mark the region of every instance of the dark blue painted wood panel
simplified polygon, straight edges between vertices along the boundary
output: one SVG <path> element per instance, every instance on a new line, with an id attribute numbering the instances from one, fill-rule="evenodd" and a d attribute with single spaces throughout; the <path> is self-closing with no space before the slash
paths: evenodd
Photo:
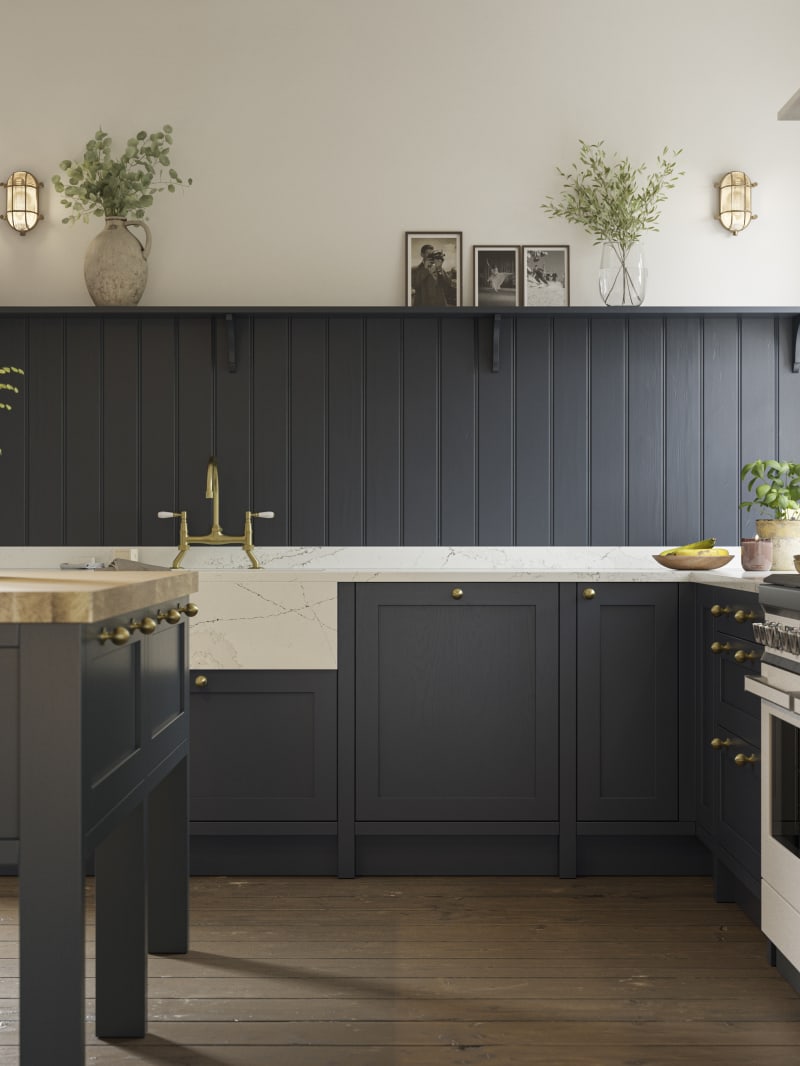
<path id="1" fill-rule="evenodd" d="M 666 428 L 667 448 L 665 458 L 666 518 L 665 542 L 671 544 L 685 543 L 704 537 L 703 522 L 702 374 L 701 323 L 699 318 L 687 316 L 676 319 L 668 319 L 666 325 Z"/>
<path id="2" fill-rule="evenodd" d="M 590 395 L 591 415 L 590 444 L 590 497 L 591 501 L 590 540 L 594 545 L 615 545 L 627 543 L 627 479 L 626 475 L 628 422 L 626 377 L 627 371 L 627 339 L 626 322 L 624 318 L 593 319 L 591 326 L 591 372 Z"/>
<path id="3" fill-rule="evenodd" d="M 552 543 L 552 482 L 553 472 L 552 431 L 553 361 L 551 320 L 538 318 L 518 319 L 516 329 L 515 393 L 515 421 L 516 439 L 515 462 L 515 543 L 521 545 L 544 545 Z"/>
<path id="4" fill-rule="evenodd" d="M 439 529 L 440 512 L 439 507 L 440 484 L 439 417 L 441 397 L 440 380 L 439 325 L 436 319 L 412 319 L 404 322 L 403 377 L 403 520 L 402 543 L 408 545 L 440 544 Z"/>
<path id="5" fill-rule="evenodd" d="M 327 543 L 327 427 L 326 423 L 327 383 L 326 320 L 308 317 L 295 320 L 291 325 L 290 340 L 290 437 L 291 544 L 319 545 Z"/>
<path id="6" fill-rule="evenodd" d="M 365 445 L 365 467 L 366 542 L 378 545 L 398 545 L 402 538 L 401 460 L 402 454 L 401 428 L 402 388 L 402 319 L 368 318 L 366 334 L 366 380 L 365 403 L 366 430 Z"/>
<path id="7" fill-rule="evenodd" d="M 501 321 L 499 361 L 493 368 L 493 316 L 471 309 L 439 314 L 308 309 L 235 313 L 237 373 L 229 373 L 225 315 L 218 312 L 71 314 L 43 311 L 0 316 L 1 358 L 27 368 L 22 402 L 3 414 L 0 467 L 0 544 L 175 544 L 177 523 L 156 520 L 158 509 L 188 509 L 192 534 L 207 531 L 212 509 L 204 495 L 207 458 L 218 455 L 222 492 L 221 519 L 226 532 L 239 534 L 246 508 L 276 511 L 275 521 L 254 523 L 256 544 L 635 544 L 656 546 L 711 535 L 728 544 L 752 529 L 754 517 L 740 513 L 739 466 L 753 457 L 800 457 L 800 376 L 791 371 L 794 331 L 792 314 L 697 312 L 507 314 Z"/>
<path id="8" fill-rule="evenodd" d="M 665 542 L 665 410 L 664 321 L 656 318 L 631 318 L 628 327 L 628 439 L 627 474 L 628 480 L 627 543 L 638 545 L 659 545 Z"/>
<path id="9" fill-rule="evenodd" d="M 291 498 L 289 480 L 290 386 L 289 363 L 289 322 L 287 318 L 255 318 L 253 325 L 253 435 L 254 509 L 274 511 L 275 519 L 257 521 L 254 526 L 254 543 L 273 546 L 293 543 L 290 537 L 291 521 Z"/>
<path id="10" fill-rule="evenodd" d="M 477 399 L 476 376 L 475 328 L 473 318 L 442 319 L 441 330 L 441 501 L 441 544 L 469 546 L 476 544 L 476 471 L 477 467 L 476 414 Z"/>
<path id="11" fill-rule="evenodd" d="M 554 322 L 553 353 L 553 544 L 580 545 L 589 543 L 589 478 L 590 474 L 589 437 L 589 321 L 585 316 L 572 319 L 559 319 Z"/>
<path id="12" fill-rule="evenodd" d="M 139 487 L 141 481 L 139 464 L 140 432 L 139 407 L 139 321 L 133 316 L 129 318 L 116 318 L 103 320 L 102 351 L 101 455 L 102 471 L 102 515 L 103 543 L 125 545 L 130 529 L 137 529 L 140 510 Z"/>
<path id="13" fill-rule="evenodd" d="M 515 434 L 514 373 L 515 367 L 513 322 L 504 316 L 500 323 L 500 364 L 497 372 L 493 372 L 491 355 L 493 319 L 485 318 L 478 321 L 478 459 L 477 482 L 478 543 L 484 545 L 512 544 L 514 538 Z"/>
<path id="14" fill-rule="evenodd" d="M 740 368 L 738 324 L 734 317 L 706 319 L 703 328 L 703 529 L 706 535 L 716 537 L 720 544 L 732 545 L 738 542 L 739 514 L 739 466 L 738 457 L 739 427 L 738 423 L 739 373 Z"/>

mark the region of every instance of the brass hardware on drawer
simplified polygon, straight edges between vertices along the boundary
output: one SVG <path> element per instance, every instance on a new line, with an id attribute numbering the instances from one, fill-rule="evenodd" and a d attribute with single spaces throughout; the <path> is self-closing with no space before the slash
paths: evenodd
<path id="1" fill-rule="evenodd" d="M 157 622 L 165 621 L 169 624 L 177 624 L 181 619 L 181 611 L 175 608 L 171 608 L 165 612 L 160 610 L 157 615 Z"/>
<path id="2" fill-rule="evenodd" d="M 754 754 L 747 755 L 741 754 L 737 754 L 734 758 L 734 763 L 740 767 L 749 764 L 756 764 L 760 759 Z"/>
<path id="3" fill-rule="evenodd" d="M 452 598 L 457 599 L 462 598 L 464 594 L 461 588 L 456 587 L 452 589 L 451 594 Z"/>
<path id="4" fill-rule="evenodd" d="M 584 588 L 582 591 L 582 597 L 586 600 L 590 600 L 596 597 L 596 593 L 595 589 L 591 588 Z"/>
<path id="5" fill-rule="evenodd" d="M 747 611 L 740 609 L 734 613 L 734 620 L 738 623 L 752 622 L 761 619 L 758 613 L 752 610 Z"/>
<path id="6" fill-rule="evenodd" d="M 723 643 L 716 641 L 711 644 L 710 649 L 712 653 L 717 654 L 732 650 L 732 645 L 728 642 Z"/>
<path id="7" fill-rule="evenodd" d="M 749 661 L 751 662 L 760 660 L 761 656 L 758 652 L 752 651 L 747 652 L 741 649 L 734 653 L 734 658 L 736 662 L 742 664 Z"/>
<path id="8" fill-rule="evenodd" d="M 137 621 L 132 618 L 128 624 L 128 628 L 132 630 L 138 630 L 144 635 L 150 635 L 157 629 L 157 623 L 155 619 L 149 616 L 145 616 L 141 621 Z"/>
<path id="9" fill-rule="evenodd" d="M 715 737 L 710 741 L 710 745 L 712 748 L 717 750 L 731 746 L 734 742 L 730 739 L 723 740 L 717 737 Z"/>
<path id="10" fill-rule="evenodd" d="M 194 617 L 198 614 L 199 610 L 198 606 L 193 603 L 189 602 L 180 607 L 179 610 L 188 617 Z"/>
<path id="11" fill-rule="evenodd" d="M 205 688 L 208 684 L 208 678 L 204 675 L 196 675 L 194 682 L 195 686 L 201 688 Z"/>
<path id="12" fill-rule="evenodd" d="M 108 639 L 114 644 L 118 646 L 124 645 L 129 640 L 131 635 L 129 629 L 123 626 L 117 626 L 110 632 L 104 627 L 98 635 L 98 640 L 103 645 Z"/>
<path id="13" fill-rule="evenodd" d="M 710 609 L 710 613 L 715 617 L 719 617 L 723 615 L 727 615 L 731 613 L 732 607 L 723 606 L 718 604 L 714 604 Z"/>

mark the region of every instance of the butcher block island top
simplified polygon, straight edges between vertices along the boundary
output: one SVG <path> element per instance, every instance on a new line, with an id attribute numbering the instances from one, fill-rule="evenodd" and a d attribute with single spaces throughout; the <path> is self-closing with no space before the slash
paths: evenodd
<path id="1" fill-rule="evenodd" d="M 90 623 L 129 611 L 134 611 L 173 599 L 178 599 L 198 590 L 198 577 L 194 571 L 122 571 L 0 570 L 0 623 Z"/>

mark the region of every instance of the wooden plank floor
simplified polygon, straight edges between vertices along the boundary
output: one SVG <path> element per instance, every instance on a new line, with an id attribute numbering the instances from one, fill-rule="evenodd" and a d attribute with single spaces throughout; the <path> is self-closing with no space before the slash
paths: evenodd
<path id="1" fill-rule="evenodd" d="M 710 881 L 704 878 L 373 878 L 344 881 L 327 878 L 197 878 L 192 881 L 192 950 L 188 956 L 151 957 L 149 966 L 150 1034 L 143 1040 L 111 1044 L 96 1040 L 93 1031 L 92 881 L 87 882 L 87 1063 L 101 1066 L 164 1064 L 187 1066 L 673 1066 L 786 1066 L 800 1062 L 800 999 L 767 962 L 764 938 L 734 905 L 714 904 Z M 0 1066 L 16 1065 L 18 935 L 15 880 L 0 877 Z"/>

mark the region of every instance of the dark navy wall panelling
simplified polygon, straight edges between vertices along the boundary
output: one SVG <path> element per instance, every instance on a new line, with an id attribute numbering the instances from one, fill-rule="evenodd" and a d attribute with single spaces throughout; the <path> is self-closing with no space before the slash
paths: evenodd
<path id="1" fill-rule="evenodd" d="M 109 313 L 30 310 L 0 315 L 0 362 L 24 368 L 23 391 L 0 417 L 0 544 L 167 544 L 176 542 L 176 522 L 157 520 L 157 510 L 188 510 L 191 532 L 206 532 L 212 511 L 204 495 L 207 458 L 218 455 L 224 532 L 241 534 L 245 509 L 276 511 L 276 519 L 254 523 L 257 545 L 424 545 L 664 544 L 710 535 L 729 545 L 752 531 L 755 517 L 739 511 L 741 463 L 761 456 L 800 460 L 800 375 L 791 372 L 795 317 L 792 312 L 687 310 L 611 314 L 583 309 L 503 315 L 494 359 L 494 316 L 471 308 L 439 315 L 404 310 L 250 310 L 233 315 L 236 372 L 230 370 L 226 316 L 199 309 Z"/>

